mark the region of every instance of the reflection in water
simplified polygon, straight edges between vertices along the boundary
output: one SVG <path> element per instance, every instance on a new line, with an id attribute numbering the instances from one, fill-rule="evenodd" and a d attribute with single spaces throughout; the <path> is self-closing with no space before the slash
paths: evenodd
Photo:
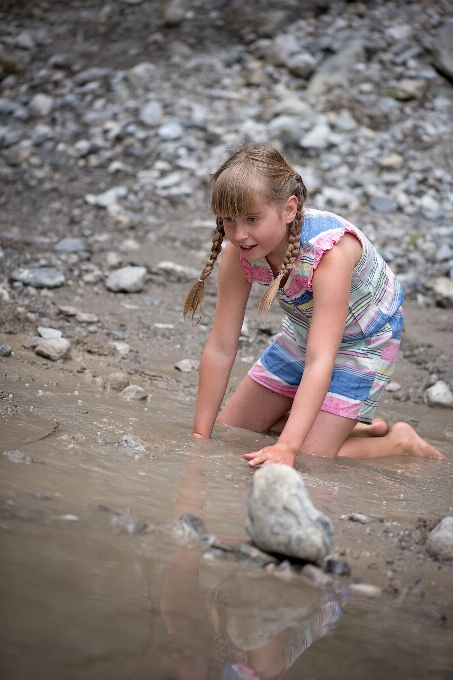
<path id="1" fill-rule="evenodd" d="M 132 676 L 134 680 L 279 680 L 305 649 L 329 631 L 342 615 L 341 606 L 347 598 L 347 588 L 337 595 L 327 587 L 319 588 L 307 584 L 302 577 L 288 581 L 264 571 L 252 568 L 235 568 L 214 587 L 209 589 L 200 587 L 199 578 L 202 553 L 200 549 L 176 546 L 164 580 L 160 598 L 160 616 L 151 599 L 154 558 L 142 557 L 142 571 L 145 582 L 145 593 L 149 614 L 149 628 L 142 661 Z M 205 479 L 196 465 L 191 465 L 183 477 L 175 515 L 189 511 L 202 516 L 202 498 Z"/>
<path id="2" fill-rule="evenodd" d="M 177 547 L 165 577 L 160 606 L 166 630 L 162 630 L 161 621 L 150 600 L 150 583 L 146 586 L 150 623 L 144 658 L 132 679 L 141 680 L 279 680 L 305 649 L 329 631 L 342 615 L 341 606 L 347 597 L 346 588 L 338 595 L 326 587 L 321 589 L 307 585 L 298 579 L 288 582 L 260 571 L 247 569 L 235 571 L 207 593 L 200 591 L 198 579 L 202 554 L 200 550 Z M 144 558 L 146 578 L 152 574 L 153 558 Z"/>

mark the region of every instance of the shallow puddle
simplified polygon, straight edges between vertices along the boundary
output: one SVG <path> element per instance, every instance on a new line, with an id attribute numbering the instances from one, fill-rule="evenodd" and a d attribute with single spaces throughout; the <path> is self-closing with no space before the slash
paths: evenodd
<path id="1" fill-rule="evenodd" d="M 2 386 L 5 403 L 19 406 L 17 415 L 6 415 L 2 421 L 1 451 L 18 449 L 33 461 L 17 463 L 1 455 L 2 501 L 2 601 L 1 634 L 2 676 L 5 680 L 127 678 L 165 680 L 309 678 L 313 680 L 379 678 L 449 678 L 453 674 L 451 603 L 433 599 L 428 604 L 408 598 L 373 597 L 350 589 L 350 580 L 343 578 L 321 588 L 309 585 L 298 575 L 291 577 L 204 556 L 197 550 L 175 546 L 168 525 L 186 511 L 202 517 L 209 531 L 223 541 L 245 541 L 246 496 L 253 475 L 240 454 L 263 445 L 268 437 L 220 427 L 211 441 L 194 441 L 189 437 L 194 398 L 159 388 L 148 402 L 128 402 L 106 392 L 79 374 L 45 378 L 42 371 L 29 369 L 28 378 L 12 374 Z M 317 508 L 337 518 L 355 509 L 388 523 L 452 513 L 451 468 L 453 441 L 445 428 L 435 428 L 448 462 L 401 459 L 382 461 L 333 461 L 302 456 L 297 464 Z M 46 438 L 26 445 L 22 441 L 38 435 L 56 419 L 61 422 L 57 430 Z M 135 449 L 119 444 L 126 434 L 142 444 Z"/>

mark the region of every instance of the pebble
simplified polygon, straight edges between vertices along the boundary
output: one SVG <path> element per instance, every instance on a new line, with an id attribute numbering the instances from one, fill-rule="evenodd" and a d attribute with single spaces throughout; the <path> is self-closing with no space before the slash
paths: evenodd
<path id="1" fill-rule="evenodd" d="M 106 287 L 110 290 L 116 292 L 124 292 L 133 293 L 140 292 L 144 286 L 147 273 L 146 267 L 140 266 L 125 266 L 110 273 L 106 281 Z"/>
<path id="2" fill-rule="evenodd" d="M 82 323 L 94 324 L 98 322 L 99 318 L 96 314 L 92 313 L 87 313 L 78 311 L 75 316 L 77 322 Z"/>
<path id="3" fill-rule="evenodd" d="M 379 597 L 382 593 L 382 588 L 375 586 L 371 584 L 361 583 L 352 583 L 348 585 L 352 592 L 365 597 Z"/>
<path id="4" fill-rule="evenodd" d="M 55 338 L 44 339 L 40 339 L 39 343 L 35 346 L 35 354 L 43 357 L 52 361 L 56 361 L 67 357 L 71 348 L 71 344 L 69 340 L 61 337 L 60 338 L 54 337 Z"/>
<path id="5" fill-rule="evenodd" d="M 121 391 L 129 386 L 129 378 L 127 374 L 123 372 L 113 372 L 108 375 L 105 380 L 105 384 L 106 388 L 115 391 Z"/>
<path id="6" fill-rule="evenodd" d="M 140 534 L 145 533 L 148 526 L 147 523 L 142 520 L 123 513 L 119 514 L 115 514 L 112 518 L 110 522 L 111 527 L 120 531 L 124 531 L 130 534 Z"/>
<path id="7" fill-rule="evenodd" d="M 186 373 L 190 372 L 194 370 L 197 371 L 199 370 L 200 362 L 197 360 L 187 359 L 183 359 L 176 363 L 174 367 L 178 370 Z"/>
<path id="8" fill-rule="evenodd" d="M 145 389 L 140 386 L 136 385 L 129 385 L 120 392 L 120 396 L 125 399 L 130 400 L 138 401 L 146 399 L 149 396 Z"/>
<path id="9" fill-rule="evenodd" d="M 360 512 L 352 512 L 341 516 L 341 519 L 363 524 L 368 524 L 373 522 L 373 519 Z"/>
<path id="10" fill-rule="evenodd" d="M 61 330 L 49 327 L 38 326 L 37 330 L 40 337 L 45 338 L 43 339 L 61 338 L 63 334 Z"/>
<path id="11" fill-rule="evenodd" d="M 391 381 L 386 385 L 385 390 L 391 393 L 394 392 L 400 391 L 402 387 L 398 382 L 394 381 Z"/>
<path id="12" fill-rule="evenodd" d="M 145 442 L 136 437 L 132 435 L 126 434 L 118 441 L 119 445 L 125 448 L 130 449 L 137 452 L 142 452 L 147 453 L 147 446 Z"/>
<path id="13" fill-rule="evenodd" d="M 381 194 L 375 194 L 370 197 L 369 202 L 370 207 L 377 212 L 385 214 L 389 214 L 394 212 L 398 206 L 397 202 L 389 196 Z"/>
<path id="14" fill-rule="evenodd" d="M 66 279 L 63 273 L 53 267 L 43 267 L 35 268 L 20 268 L 13 271 L 10 276 L 10 280 L 14 282 L 20 282 L 38 289 L 45 288 L 52 288 L 59 287 L 65 283 Z"/>
<path id="15" fill-rule="evenodd" d="M 75 253 L 83 251 L 86 251 L 86 247 L 82 239 L 70 237 L 67 237 L 58 242 L 53 249 L 57 252 L 70 253 Z"/>
<path id="16" fill-rule="evenodd" d="M 438 34 L 433 42 L 433 54 L 436 66 L 440 71 L 450 79 L 453 79 L 453 18 L 450 18 L 441 24 Z"/>
<path id="17" fill-rule="evenodd" d="M 256 546 L 267 552 L 280 554 L 290 557 L 294 557 L 311 562 L 318 562 L 329 553 L 333 538 L 333 525 L 330 519 L 321 513 L 313 506 L 299 474 L 291 466 L 271 464 L 263 467 L 254 474 L 248 500 L 248 513 L 246 529 Z"/>
<path id="18" fill-rule="evenodd" d="M 148 126 L 153 127 L 158 126 L 162 122 L 163 114 L 163 107 L 159 101 L 150 101 L 139 111 L 139 117 L 142 122 Z"/>
<path id="19" fill-rule="evenodd" d="M 438 525 L 433 530 L 429 532 L 425 547 L 428 553 L 435 558 L 443 560 L 453 560 L 453 517 L 444 517 Z"/>
<path id="20" fill-rule="evenodd" d="M 12 462 L 17 463 L 24 463 L 29 464 L 33 462 L 33 458 L 28 455 L 23 454 L 20 450 L 10 450 L 8 451 L 4 451 L 3 454 L 6 458 Z"/>
<path id="21" fill-rule="evenodd" d="M 425 284 L 427 288 L 432 290 L 436 297 L 436 302 L 439 306 L 447 308 L 449 307 L 453 307 L 453 280 L 449 278 L 442 276 L 429 281 Z"/>
<path id="22" fill-rule="evenodd" d="M 89 194 L 85 195 L 85 201 L 90 205 L 95 205 L 99 207 L 106 208 L 115 204 L 119 198 L 124 198 L 128 193 L 128 188 L 125 186 L 117 186 L 99 194 Z"/>
<path id="23" fill-rule="evenodd" d="M 453 408 L 453 395 L 448 385 L 443 380 L 439 380 L 425 391 L 425 400 L 428 405 L 433 407 L 440 406 L 440 407 Z"/>
<path id="24" fill-rule="evenodd" d="M 342 50 L 327 58 L 317 70 L 309 83 L 307 90 L 307 94 L 313 98 L 324 94 L 333 88 L 346 86 L 356 64 L 365 62 L 364 44 L 361 38 L 351 40 Z"/>
<path id="25" fill-rule="evenodd" d="M 190 281 L 199 277 L 199 270 L 169 261 L 162 261 L 156 265 L 156 269 L 161 273 L 165 274 L 171 278 L 180 281 Z"/>
<path id="26" fill-rule="evenodd" d="M 0 345 L 0 357 L 4 357 L 5 358 L 10 357 L 12 353 L 12 349 L 10 345 L 6 344 L 2 344 L 4 345 Z"/>
<path id="27" fill-rule="evenodd" d="M 53 108 L 54 104 L 54 98 L 44 93 L 36 93 L 32 98 L 29 103 L 29 109 L 31 114 L 36 117 L 44 117 L 50 114 Z"/>

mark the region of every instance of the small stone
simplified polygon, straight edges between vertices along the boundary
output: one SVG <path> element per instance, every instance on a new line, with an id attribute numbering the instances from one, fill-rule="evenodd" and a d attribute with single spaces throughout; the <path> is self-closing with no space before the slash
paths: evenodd
<path id="1" fill-rule="evenodd" d="M 12 353 L 12 349 L 10 345 L 6 344 L 2 344 L 4 345 L 0 345 L 0 357 L 4 357 L 5 358 L 10 357 Z"/>
<path id="2" fill-rule="evenodd" d="M 61 520 L 75 522 L 75 521 L 79 521 L 79 517 L 73 514 L 67 514 L 56 517 L 55 518 L 55 519 L 59 519 Z"/>
<path id="3" fill-rule="evenodd" d="M 434 41 L 433 52 L 434 60 L 435 64 L 440 71 L 450 79 L 453 79 L 453 20 L 451 18 L 442 23 L 439 32 Z"/>
<path id="4" fill-rule="evenodd" d="M 114 341 L 109 344 L 115 348 L 115 349 L 119 354 L 124 356 L 128 354 L 130 350 L 130 347 L 128 343 L 123 341 Z"/>
<path id="5" fill-rule="evenodd" d="M 215 537 L 209 534 L 202 519 L 188 512 L 182 515 L 179 519 L 171 525 L 171 533 L 174 540 L 178 545 L 190 548 L 200 547 L 204 553 L 212 546 L 215 541 Z"/>
<path id="6" fill-rule="evenodd" d="M 172 141 L 181 138 L 183 135 L 183 128 L 177 121 L 171 121 L 159 127 L 157 131 L 159 137 L 165 141 Z"/>
<path id="7" fill-rule="evenodd" d="M 191 372 L 192 370 L 199 371 L 200 362 L 197 360 L 187 359 L 183 359 L 176 363 L 174 367 L 178 370 L 182 372 Z"/>
<path id="8" fill-rule="evenodd" d="M 339 576 L 343 575 L 348 576 L 350 575 L 350 567 L 346 561 L 335 555 L 327 555 L 323 561 L 323 567 L 324 571 L 328 573 L 332 573 Z"/>
<path id="9" fill-rule="evenodd" d="M 444 517 L 438 525 L 431 531 L 429 533 L 425 546 L 428 553 L 435 558 L 445 560 L 453 560 L 453 517 Z"/>
<path id="10" fill-rule="evenodd" d="M 314 71 L 316 66 L 316 59 L 308 52 L 301 52 L 290 57 L 286 64 L 288 69 L 292 74 L 301 78 L 306 79 L 310 77 Z"/>
<path id="11" fill-rule="evenodd" d="M 318 122 L 300 141 L 300 147 L 307 148 L 324 149 L 329 143 L 329 139 L 332 131 L 328 124 L 324 122 Z"/>
<path id="12" fill-rule="evenodd" d="M 116 203 L 119 198 L 125 197 L 128 193 L 128 188 L 125 186 L 118 186 L 110 189 L 100 194 L 89 194 L 85 195 L 85 200 L 88 204 L 93 205 L 100 207 L 106 208 Z"/>
<path id="13" fill-rule="evenodd" d="M 35 47 L 35 42 L 31 34 L 27 31 L 23 31 L 16 37 L 14 41 L 16 46 L 20 48 L 20 49 L 31 50 Z"/>
<path id="14" fill-rule="evenodd" d="M 106 388 L 116 391 L 121 391 L 129 386 L 129 378 L 127 374 L 123 372 L 113 372 L 108 375 L 106 379 L 105 384 Z"/>
<path id="15" fill-rule="evenodd" d="M 380 164 L 381 168 L 388 170 L 396 170 L 402 167 L 404 163 L 404 157 L 397 153 L 392 153 L 380 159 Z"/>
<path id="16" fill-rule="evenodd" d="M 397 209 L 398 205 L 396 201 L 392 198 L 388 196 L 379 194 L 374 194 L 369 198 L 369 203 L 372 209 L 379 213 L 388 214 L 393 212 Z"/>
<path id="17" fill-rule="evenodd" d="M 61 286 L 65 283 L 65 276 L 57 269 L 53 267 L 41 267 L 37 268 L 20 268 L 13 271 L 9 279 L 14 282 L 17 281 L 26 285 L 30 285 L 36 288 L 53 288 Z"/>
<path id="18" fill-rule="evenodd" d="M 111 527 L 131 534 L 139 533 L 140 534 L 145 532 L 147 527 L 147 523 L 140 519 L 131 516 L 126 514 L 119 514 L 113 516 L 110 522 Z"/>
<path id="19" fill-rule="evenodd" d="M 56 361 L 63 358 L 67 357 L 71 346 L 70 342 L 64 338 L 51 338 L 41 340 L 35 348 L 35 354 L 36 354 L 52 361 Z"/>
<path id="20" fill-rule="evenodd" d="M 93 313 L 91 313 L 77 312 L 76 317 L 76 321 L 80 323 L 97 323 L 99 320 L 98 316 Z"/>
<path id="21" fill-rule="evenodd" d="M 315 562 L 320 560 L 330 552 L 333 536 L 333 525 L 330 519 L 321 513 L 313 506 L 299 474 L 291 466 L 271 464 L 260 468 L 254 475 L 248 499 L 248 514 L 246 529 L 255 544 L 264 551 Z"/>
<path id="22" fill-rule="evenodd" d="M 365 597 L 379 597 L 382 593 L 382 588 L 370 584 L 360 583 L 353 583 L 348 585 L 352 592 Z"/>
<path id="23" fill-rule="evenodd" d="M 193 268 L 185 266 L 169 261 L 162 261 L 156 265 L 156 269 L 161 272 L 178 281 L 189 281 L 196 277 L 197 279 L 199 275 L 199 271 Z"/>
<path id="24" fill-rule="evenodd" d="M 138 401 L 146 399 L 148 397 L 148 393 L 141 386 L 135 385 L 130 385 L 122 390 L 120 394 L 121 397 L 130 400 Z"/>
<path id="25" fill-rule="evenodd" d="M 151 127 L 155 127 L 161 124 L 162 119 L 163 115 L 163 108 L 160 102 L 156 101 L 150 101 L 140 110 L 139 115 L 140 120 L 146 125 Z"/>
<path id="26" fill-rule="evenodd" d="M 164 13 L 164 21 L 166 26 L 171 28 L 179 26 L 183 22 L 184 18 L 184 9 L 177 4 L 178 3 L 172 2 L 167 8 Z"/>
<path id="27" fill-rule="evenodd" d="M 453 280 L 447 277 L 438 277 L 425 284 L 427 288 L 432 289 L 436 296 L 436 302 L 438 306 L 446 308 L 453 307 Z"/>
<path id="28" fill-rule="evenodd" d="M 349 132 L 358 128 L 358 123 L 347 110 L 342 110 L 336 118 L 334 122 L 335 129 L 341 132 Z"/>
<path id="29" fill-rule="evenodd" d="M 341 516 L 341 520 L 347 520 L 358 523 L 363 524 L 368 524 L 373 522 L 373 519 L 360 512 L 352 512 Z"/>
<path id="30" fill-rule="evenodd" d="M 364 46 L 362 38 L 358 38 L 352 40 L 340 51 L 325 60 L 317 70 L 309 83 L 307 90 L 308 95 L 314 97 L 324 94 L 334 87 L 342 87 L 346 85 L 353 70 L 357 63 L 363 63 L 365 59 Z"/>
<path id="31" fill-rule="evenodd" d="M 263 567 L 269 564 L 278 564 L 278 559 L 270 555 L 247 543 L 241 543 L 238 547 L 238 551 L 237 553 L 239 562 L 254 566 Z"/>
<path id="32" fill-rule="evenodd" d="M 392 392 L 396 392 L 400 390 L 401 390 L 401 386 L 398 382 L 394 381 L 391 381 L 386 385 L 385 390 L 392 393 Z"/>
<path id="33" fill-rule="evenodd" d="M 33 459 L 29 456 L 24 454 L 18 450 L 10 450 L 8 451 L 4 451 L 3 454 L 6 458 L 12 462 L 17 463 L 22 463 L 29 464 L 33 462 Z"/>
<path id="34" fill-rule="evenodd" d="M 108 277 L 106 283 L 107 288 L 115 292 L 121 291 L 131 293 L 139 292 L 143 287 L 145 282 L 147 271 L 146 267 L 140 266 L 126 266 L 111 272 Z"/>
<path id="35" fill-rule="evenodd" d="M 44 338 L 45 339 L 57 338 L 61 338 L 63 334 L 59 329 L 48 327 L 39 326 L 37 330 L 40 337 Z"/>
<path id="36" fill-rule="evenodd" d="M 75 253 L 83 251 L 86 251 L 86 247 L 83 241 L 79 238 L 75 238 L 67 237 L 58 242 L 53 249 L 57 252 L 70 253 Z"/>
<path id="37" fill-rule="evenodd" d="M 440 406 L 440 407 L 453 408 L 453 395 L 448 385 L 443 380 L 438 380 L 435 384 L 428 388 L 425 393 L 425 400 L 428 405 L 433 407 Z"/>
<path id="38" fill-rule="evenodd" d="M 135 239 L 129 238 L 131 239 L 126 239 L 120 243 L 119 248 L 120 252 L 131 252 L 137 250 L 139 250 L 141 246 L 140 245 Z"/>
<path id="39" fill-rule="evenodd" d="M 424 91 L 426 86 L 426 82 L 420 79 L 404 78 L 397 83 L 396 90 L 394 95 L 396 99 L 404 101 L 415 99 L 419 99 L 422 95 Z"/>
<path id="40" fill-rule="evenodd" d="M 332 583 L 332 578 L 330 577 L 320 569 L 312 564 L 307 564 L 302 568 L 301 573 L 304 579 L 308 581 L 310 585 L 320 588 L 324 587 Z"/>
<path id="41" fill-rule="evenodd" d="M 79 312 L 79 310 L 75 307 L 68 305 L 61 305 L 59 306 L 58 307 L 59 311 L 66 316 L 76 316 Z"/>
<path id="42" fill-rule="evenodd" d="M 139 438 L 132 435 L 126 434 L 118 441 L 119 445 L 125 448 L 133 450 L 133 451 L 147 453 L 147 447 L 146 443 L 139 439 Z"/>
<path id="43" fill-rule="evenodd" d="M 52 111 L 54 104 L 54 98 L 44 93 L 36 93 L 33 97 L 29 103 L 29 109 L 31 114 L 36 117 L 44 117 L 48 115 Z"/>
<path id="44" fill-rule="evenodd" d="M 76 157 L 83 158 L 89 154 L 92 148 L 92 145 L 90 141 L 85 139 L 81 139 L 76 142 L 72 148 L 72 154 Z"/>

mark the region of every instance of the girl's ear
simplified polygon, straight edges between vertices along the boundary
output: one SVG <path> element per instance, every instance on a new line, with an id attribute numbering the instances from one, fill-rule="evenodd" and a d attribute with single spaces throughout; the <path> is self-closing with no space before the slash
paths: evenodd
<path id="1" fill-rule="evenodd" d="M 295 195 L 291 195 L 287 200 L 285 204 L 283 212 L 285 219 L 286 224 L 290 224 L 294 220 L 296 216 L 298 205 L 298 199 Z"/>

